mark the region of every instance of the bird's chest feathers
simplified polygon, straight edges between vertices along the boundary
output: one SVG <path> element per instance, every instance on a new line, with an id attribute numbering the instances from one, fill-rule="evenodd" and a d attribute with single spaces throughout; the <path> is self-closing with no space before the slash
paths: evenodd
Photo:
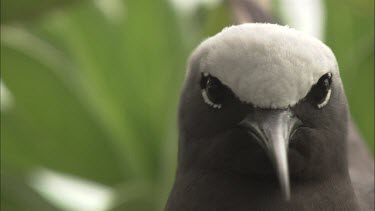
<path id="1" fill-rule="evenodd" d="M 226 210 L 257 210 L 272 211 L 276 210 L 281 211 L 325 210 L 334 211 L 352 211 L 359 210 L 354 199 L 349 185 L 347 186 L 345 181 L 327 181 L 323 183 L 306 183 L 292 184 L 292 196 L 290 201 L 285 201 L 278 187 L 277 182 L 260 182 L 256 183 L 244 180 L 241 178 L 229 178 L 218 176 L 196 175 L 196 177 L 189 175 L 190 179 L 181 179 L 186 182 L 180 183 L 174 197 L 182 200 L 174 203 L 175 210 L 213 210 L 217 211 Z"/>

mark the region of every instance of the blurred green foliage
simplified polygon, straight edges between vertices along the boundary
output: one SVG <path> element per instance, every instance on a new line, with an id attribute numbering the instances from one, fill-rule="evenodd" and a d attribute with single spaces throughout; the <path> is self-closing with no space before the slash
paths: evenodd
<path id="1" fill-rule="evenodd" d="M 1 0 L 1 19 L 2 23 L 12 21 L 18 20 L 23 21 L 30 18 L 37 18 L 45 13 L 57 8 L 69 5 L 75 3 L 85 0 L 35 0 L 31 1 L 21 0 L 13 1 L 15 0 Z"/>
<path id="2" fill-rule="evenodd" d="M 374 9 L 374 0 L 349 0 L 345 1 L 333 0 L 329 0 L 326 5 L 327 9 L 326 43 L 331 47 L 337 58 L 339 64 L 340 70 L 353 119 L 357 124 L 370 147 L 371 151 L 374 152 Z"/>
<path id="3" fill-rule="evenodd" d="M 230 11 L 227 4 L 223 3 L 214 8 L 201 7 L 191 16 L 181 15 L 164 0 L 147 1 L 143 0 L 111 0 L 115 7 L 109 9 L 95 1 L 53 1 L 25 1 L 3 0 L 1 6 L 1 80 L 6 85 L 13 97 L 13 106 L 1 112 L 1 208 L 5 210 L 57 210 L 27 185 L 27 175 L 39 166 L 74 175 L 113 187 L 119 196 L 112 206 L 112 210 L 162 210 L 174 176 L 177 151 L 176 111 L 179 90 L 183 80 L 186 60 L 190 51 L 204 38 L 215 33 L 230 23 Z M 372 150 L 374 141 L 374 71 L 374 43 L 373 0 L 349 1 L 328 0 L 327 5 L 327 42 L 337 56 L 353 116 Z"/>

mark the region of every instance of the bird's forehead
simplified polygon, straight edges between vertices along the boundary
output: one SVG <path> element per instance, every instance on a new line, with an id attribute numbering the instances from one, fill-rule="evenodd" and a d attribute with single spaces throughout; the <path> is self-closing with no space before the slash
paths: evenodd
<path id="1" fill-rule="evenodd" d="M 224 84 L 230 88 L 242 101 L 250 103 L 257 107 L 268 108 L 284 108 L 295 105 L 298 101 L 306 96 L 312 85 L 316 83 L 323 74 L 331 71 L 334 75 L 339 73 L 335 57 L 330 49 L 320 41 L 303 33 L 287 27 L 271 24 L 241 24 L 243 25 L 233 26 L 225 29 L 216 35 L 204 41 L 193 53 L 192 62 L 198 62 L 197 66 L 200 72 L 206 72 L 216 77 Z M 198 71 L 192 69 L 189 71 Z"/>

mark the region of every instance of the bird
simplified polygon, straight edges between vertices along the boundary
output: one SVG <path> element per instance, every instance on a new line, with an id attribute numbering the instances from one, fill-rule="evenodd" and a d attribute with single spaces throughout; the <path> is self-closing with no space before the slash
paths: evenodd
<path id="1" fill-rule="evenodd" d="M 370 210 L 372 201 L 369 197 L 373 191 L 373 182 L 367 189 L 357 190 L 349 172 L 348 159 L 348 147 L 359 144 L 348 145 L 348 139 L 361 139 L 353 127 L 337 61 L 331 49 L 321 41 L 309 35 L 287 26 L 267 23 L 245 23 L 224 28 L 221 32 L 205 40 L 196 47 L 189 58 L 186 74 L 179 101 L 178 118 L 179 139 L 176 177 L 165 207 L 165 211 L 198 211 L 202 210 L 217 211 L 237 210 L 274 211 L 355 211 L 365 207 Z M 367 196 L 362 200 L 358 197 L 362 193 Z M 362 171 L 354 167 L 353 172 Z"/>

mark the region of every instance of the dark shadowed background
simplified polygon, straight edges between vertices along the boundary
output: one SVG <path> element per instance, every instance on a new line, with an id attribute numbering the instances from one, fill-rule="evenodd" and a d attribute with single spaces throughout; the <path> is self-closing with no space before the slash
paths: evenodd
<path id="1" fill-rule="evenodd" d="M 80 210 L 84 211 L 119 210 L 149 211 L 162 209 L 173 181 L 176 164 L 177 146 L 176 115 L 178 95 L 184 76 L 186 60 L 191 50 L 203 39 L 218 32 L 224 27 L 232 24 L 239 8 L 234 8 L 233 2 L 215 0 L 52 0 L 1 0 L 1 209 L 7 211 Z M 330 46 L 337 57 L 353 117 L 372 152 L 374 145 L 374 1 L 368 0 L 257 0 L 258 4 L 273 14 L 278 22 L 289 25 L 318 37 Z"/>

